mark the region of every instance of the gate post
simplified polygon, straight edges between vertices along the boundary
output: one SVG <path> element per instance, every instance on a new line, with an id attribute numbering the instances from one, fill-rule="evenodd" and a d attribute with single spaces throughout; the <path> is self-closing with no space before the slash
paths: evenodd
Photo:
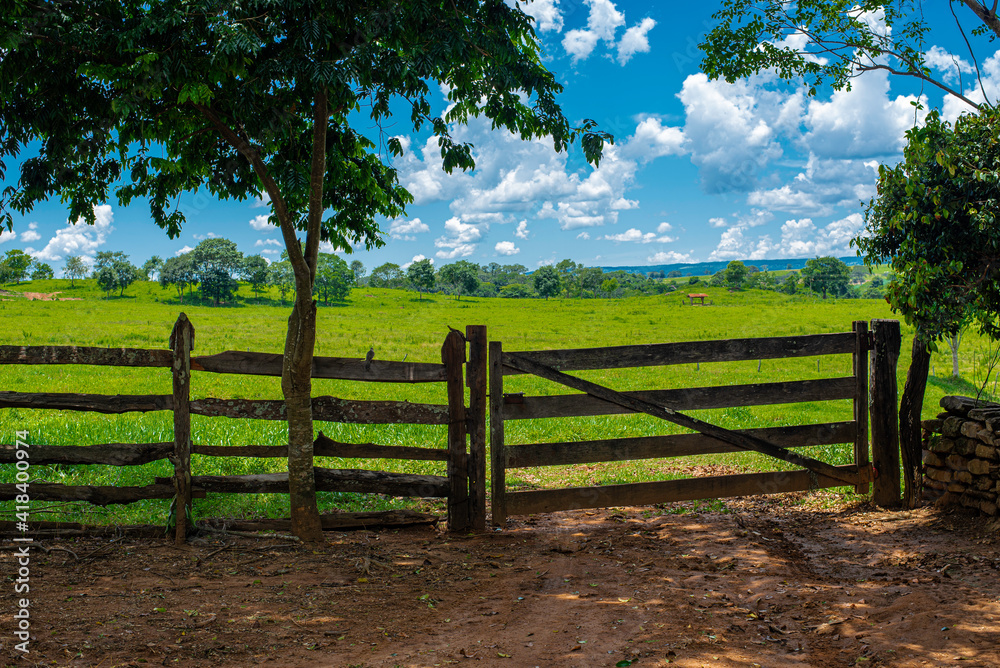
<path id="1" fill-rule="evenodd" d="M 889 508 L 900 506 L 900 465 L 896 368 L 901 346 L 900 324 L 895 320 L 876 319 L 871 322 L 874 339 L 874 345 L 871 355 L 870 409 L 873 463 L 878 473 L 873 486 L 873 499 L 876 504 Z"/>
<path id="2" fill-rule="evenodd" d="M 469 518 L 473 529 L 486 530 L 486 416 L 487 378 L 487 328 L 483 325 L 471 325 L 466 327 L 466 336 L 469 346 L 469 357 L 466 369 L 466 382 L 470 390 L 469 408 L 468 412 L 469 452 L 468 470 L 470 491 Z"/>
<path id="3" fill-rule="evenodd" d="M 453 329 L 446 338 L 442 348 L 442 361 L 446 367 L 448 406 L 448 468 L 449 490 L 447 505 L 447 523 L 449 531 L 460 531 L 469 528 L 468 456 L 466 448 L 466 427 L 465 396 L 463 378 L 463 365 L 465 361 L 465 339 L 459 331 Z"/>
<path id="4" fill-rule="evenodd" d="M 853 371 L 856 387 L 856 394 L 853 404 L 853 413 L 857 431 L 854 447 L 854 462 L 860 472 L 867 471 L 870 467 L 870 458 L 868 428 L 868 414 L 869 352 L 871 348 L 868 335 L 868 323 L 864 321 L 853 321 L 852 330 L 856 333 L 856 347 L 853 356 Z M 869 482 L 863 482 L 855 486 L 855 494 L 867 494 L 869 490 Z"/>
<path id="5" fill-rule="evenodd" d="M 180 313 L 169 338 L 169 345 L 173 353 L 172 370 L 173 381 L 172 408 L 174 423 L 174 451 L 171 460 L 174 466 L 175 506 L 175 543 L 181 545 L 185 543 L 188 529 L 191 521 L 190 514 L 192 493 L 191 488 L 191 469 L 190 386 L 191 369 L 190 360 L 194 339 L 194 329 L 185 313 Z"/>
<path id="6" fill-rule="evenodd" d="M 490 415 L 490 443 L 492 471 L 491 490 L 492 522 L 494 526 L 504 526 L 507 518 L 507 509 L 505 493 L 506 451 L 504 443 L 504 390 L 502 355 L 502 342 L 492 340 L 489 344 L 489 393 Z"/>

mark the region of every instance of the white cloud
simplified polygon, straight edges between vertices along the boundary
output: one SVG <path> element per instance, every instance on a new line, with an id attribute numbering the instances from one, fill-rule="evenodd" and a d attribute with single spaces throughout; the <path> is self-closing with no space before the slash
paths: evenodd
<path id="1" fill-rule="evenodd" d="M 668 243 L 676 239 L 667 236 L 657 237 L 657 233 L 643 233 L 639 230 L 635 228 L 631 228 L 622 233 L 614 235 L 605 235 L 603 239 L 619 243 L 624 242 L 649 243 L 653 242 Z"/>
<path id="2" fill-rule="evenodd" d="M 0 232 L 0 245 L 5 243 L 16 240 L 18 236 L 17 232 L 9 231 L 5 228 Z"/>
<path id="3" fill-rule="evenodd" d="M 80 220 L 75 224 L 69 224 L 56 232 L 41 251 L 32 251 L 32 255 L 37 259 L 53 261 L 60 260 L 67 256 L 74 255 L 79 256 L 89 262 L 93 260 L 93 255 L 99 247 L 106 243 L 108 236 L 115 229 L 112 224 L 114 216 L 111 206 L 106 204 L 93 207 L 97 222 L 93 225 L 89 225 Z"/>
<path id="4" fill-rule="evenodd" d="M 585 231 L 580 233 L 579 233 L 576 238 L 579 239 L 585 240 L 589 240 L 591 238 L 589 234 Z"/>
<path id="5" fill-rule="evenodd" d="M 523 0 L 519 3 L 522 11 L 535 19 L 535 29 L 540 32 L 554 31 L 559 32 L 563 27 L 563 15 L 560 9 L 558 0 L 531 0 L 527 2 Z M 506 4 L 514 8 L 518 3 L 514 0 L 505 0 Z"/>
<path id="6" fill-rule="evenodd" d="M 685 137 L 682 129 L 676 127 L 664 126 L 658 118 L 648 117 L 639 122 L 633 134 L 628 139 L 621 151 L 621 157 L 647 162 L 659 157 L 670 155 L 680 155 L 685 153 L 684 143 Z"/>
<path id="7" fill-rule="evenodd" d="M 950 86 L 960 86 L 964 76 L 973 76 L 974 68 L 970 63 L 938 46 L 933 46 L 924 55 L 926 64 L 930 67 L 941 72 L 943 81 Z"/>
<path id="8" fill-rule="evenodd" d="M 269 222 L 269 215 L 265 214 L 262 214 L 255 217 L 248 222 L 251 228 L 257 231 L 273 230 L 278 228 Z"/>
<path id="9" fill-rule="evenodd" d="M 31 242 L 36 241 L 41 238 L 41 235 L 37 232 L 38 224 L 37 222 L 31 222 L 28 226 L 28 230 L 22 233 L 20 236 L 22 242 Z"/>
<path id="10" fill-rule="evenodd" d="M 264 256 L 266 261 L 267 260 L 269 264 L 274 261 L 271 258 L 280 256 L 281 250 L 275 249 L 265 249 L 260 252 L 262 256 Z"/>
<path id="11" fill-rule="evenodd" d="M 672 230 L 672 225 L 667 222 L 661 222 L 657 228 L 657 233 L 664 234 Z"/>
<path id="12" fill-rule="evenodd" d="M 514 232 L 514 237 L 524 240 L 528 239 L 527 221 L 523 220 L 518 223 L 516 230 Z"/>
<path id="13" fill-rule="evenodd" d="M 482 238 L 482 232 L 476 225 L 465 223 L 458 217 L 454 217 L 445 222 L 445 229 L 446 235 L 439 237 L 434 243 L 436 247 L 442 249 L 436 253 L 436 257 L 443 259 L 451 259 L 470 256 L 476 250 L 478 241 Z"/>
<path id="14" fill-rule="evenodd" d="M 816 226 L 810 218 L 795 219 L 787 220 L 782 226 L 781 253 L 790 257 L 822 256 L 831 255 L 837 256 L 851 254 L 850 241 L 863 230 L 864 222 L 861 213 L 853 213 L 843 218 L 832 222 L 821 229 Z"/>
<path id="15" fill-rule="evenodd" d="M 412 264 L 419 262 L 427 258 L 422 254 L 417 254 L 408 262 L 399 267 L 404 270 L 408 269 Z M 433 258 L 429 259 L 432 265 L 434 261 Z"/>
<path id="16" fill-rule="evenodd" d="M 275 239 L 259 239 L 254 243 L 254 247 L 275 246 L 283 248 L 283 243 Z"/>
<path id="17" fill-rule="evenodd" d="M 648 53 L 650 49 L 648 38 L 648 34 L 651 29 L 656 26 L 656 21 L 647 17 L 637 24 L 627 29 L 617 47 L 617 59 L 620 65 L 624 65 L 637 53 Z"/>
<path id="18" fill-rule="evenodd" d="M 398 218 L 390 222 L 390 227 L 389 234 L 392 238 L 410 241 L 416 240 L 415 234 L 420 233 L 428 232 L 430 228 L 418 218 L 407 220 Z"/>
<path id="19" fill-rule="evenodd" d="M 175 256 L 179 256 L 194 250 L 194 248 L 190 246 L 185 245 L 174 253 Z"/>
<path id="20" fill-rule="evenodd" d="M 319 251 L 324 253 L 328 253 L 332 254 L 337 252 L 337 248 L 329 241 L 321 241 L 318 247 Z"/>
<path id="21" fill-rule="evenodd" d="M 562 43 L 567 52 L 573 57 L 573 62 L 587 59 L 600 39 L 609 44 L 613 44 L 617 27 L 625 25 L 625 19 L 623 13 L 619 12 L 611 0 L 582 0 L 590 7 L 587 25 L 587 29 L 580 29 L 568 31 L 565 35 Z"/>
<path id="22" fill-rule="evenodd" d="M 745 228 L 736 226 L 727 229 L 722 233 L 719 243 L 716 248 L 709 256 L 709 261 L 725 260 L 764 259 L 776 248 L 767 234 L 754 239 L 746 238 L 744 234 Z"/>
<path id="23" fill-rule="evenodd" d="M 965 88 L 962 92 L 969 99 L 979 104 L 983 103 L 988 99 L 991 104 L 995 104 L 1000 97 L 1000 50 L 980 63 L 980 71 L 982 82 L 982 86 L 977 78 L 972 76 L 969 80 L 972 86 Z M 942 111 L 942 117 L 953 122 L 960 114 L 975 111 L 968 104 L 952 95 L 945 95 Z"/>
<path id="24" fill-rule="evenodd" d="M 251 208 L 259 208 L 270 205 L 270 197 L 269 193 L 265 192 L 259 197 L 255 198 L 254 202 L 251 206 Z"/>
<path id="25" fill-rule="evenodd" d="M 709 226 L 715 228 L 720 228 L 728 226 L 725 218 L 719 217 L 713 217 L 708 220 Z"/>
<path id="26" fill-rule="evenodd" d="M 689 262 L 692 256 L 693 252 L 683 254 L 676 251 L 661 251 L 647 257 L 647 261 L 651 264 L 669 264 Z"/>
<path id="27" fill-rule="evenodd" d="M 191 236 L 196 240 L 203 240 L 208 239 L 219 238 L 219 234 L 212 232 L 208 232 L 204 235 L 196 233 Z"/>
<path id="28" fill-rule="evenodd" d="M 494 249 L 498 254 L 508 256 L 517 255 L 521 250 L 515 246 L 514 242 L 508 241 L 501 241 L 496 244 Z"/>

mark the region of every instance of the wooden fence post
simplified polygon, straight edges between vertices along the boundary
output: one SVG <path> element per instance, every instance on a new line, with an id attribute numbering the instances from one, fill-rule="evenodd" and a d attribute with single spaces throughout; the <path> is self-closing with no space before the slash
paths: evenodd
<path id="1" fill-rule="evenodd" d="M 860 472 L 866 470 L 870 465 L 868 425 L 868 385 L 869 379 L 868 362 L 870 349 L 868 323 L 864 321 L 854 321 L 852 327 L 857 336 L 856 347 L 853 357 L 853 369 L 856 385 L 856 396 L 853 403 L 853 412 L 857 430 L 854 447 L 854 460 Z M 855 486 L 855 493 L 866 495 L 869 491 L 869 482 L 864 482 Z"/>
<path id="2" fill-rule="evenodd" d="M 900 465 L 896 369 L 901 345 L 900 324 L 895 320 L 875 319 L 871 324 L 874 337 L 874 347 L 871 353 L 870 411 L 873 463 L 879 475 L 874 482 L 873 499 L 876 504 L 885 507 L 897 507 L 901 505 L 900 490 Z"/>
<path id="3" fill-rule="evenodd" d="M 191 488 L 191 455 L 190 400 L 191 354 L 194 342 L 194 328 L 185 314 L 181 312 L 170 335 L 169 344 L 173 354 L 172 370 L 173 382 L 172 404 L 174 421 L 174 451 L 171 460 L 174 465 L 175 507 L 176 532 L 175 537 L 176 544 L 184 544 L 191 519 L 190 514 L 192 493 Z"/>
<path id="4" fill-rule="evenodd" d="M 468 457 L 466 445 L 466 422 L 465 399 L 463 376 L 463 365 L 465 361 L 465 340 L 460 332 L 453 330 L 448 334 L 442 347 L 442 361 L 446 367 L 449 418 L 448 439 L 448 471 L 449 487 L 447 524 L 450 531 L 466 530 L 469 526 L 469 510 Z"/>
<path id="5" fill-rule="evenodd" d="M 470 396 L 468 416 L 469 446 L 470 504 L 469 509 L 471 528 L 483 531 L 486 527 L 486 425 L 487 369 L 487 327 L 482 325 L 471 325 L 466 327 L 466 336 L 469 346 L 469 357 L 466 369 L 467 384 L 470 389 Z"/>
<path id="6" fill-rule="evenodd" d="M 504 389 L 502 355 L 502 342 L 492 340 L 489 344 L 489 393 L 490 415 L 490 441 L 492 477 L 491 484 L 491 505 L 493 525 L 502 527 L 506 523 L 507 509 L 505 492 L 506 452 L 504 441 Z"/>

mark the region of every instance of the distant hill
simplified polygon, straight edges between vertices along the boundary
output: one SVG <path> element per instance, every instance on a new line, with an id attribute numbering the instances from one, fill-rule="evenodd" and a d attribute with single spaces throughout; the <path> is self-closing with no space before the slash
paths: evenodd
<path id="1" fill-rule="evenodd" d="M 601 267 L 604 272 L 625 271 L 629 273 L 647 274 L 653 271 L 668 273 L 676 270 L 681 272 L 682 276 L 700 276 L 711 275 L 726 268 L 730 261 L 717 261 L 713 262 L 687 263 L 653 265 Z M 747 265 L 754 265 L 763 270 L 775 271 L 788 269 L 795 270 L 802 269 L 810 258 L 742 260 Z M 864 260 L 856 256 L 838 258 L 849 266 L 862 265 Z"/>

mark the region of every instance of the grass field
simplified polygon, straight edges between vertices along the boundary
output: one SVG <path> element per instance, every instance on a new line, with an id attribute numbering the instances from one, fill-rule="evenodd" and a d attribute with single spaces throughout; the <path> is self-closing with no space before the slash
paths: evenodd
<path id="1" fill-rule="evenodd" d="M 360 358 L 374 345 L 377 359 L 437 362 L 448 327 L 485 324 L 491 340 L 500 340 L 509 351 L 808 334 L 849 331 L 853 320 L 893 317 L 886 304 L 877 300 L 829 300 L 759 291 L 732 293 L 720 288 L 698 288 L 711 296 L 712 307 L 688 306 L 679 293 L 614 300 L 536 300 L 430 297 L 404 291 L 358 288 L 347 303 L 319 307 L 317 354 Z M 126 297 L 105 299 L 92 282 L 52 280 L 5 287 L 9 292 L 60 292 L 79 301 L 30 301 L 13 295 L 0 302 L 0 344 L 164 348 L 178 312 L 185 311 L 196 329 L 195 354 L 237 350 L 281 352 L 290 306 L 271 293 L 256 302 L 214 307 L 179 303 L 176 294 L 150 282 L 133 285 Z M 686 365 L 579 374 L 621 390 L 679 388 L 842 376 L 850 374 L 850 356 L 839 356 L 756 362 Z M 0 412 L 0 441 L 11 443 L 17 430 L 29 430 L 31 443 L 61 445 L 171 441 L 173 421 L 169 412 L 117 416 L 4 408 Z M 0 366 L 0 390 L 128 394 L 170 394 L 169 370 L 63 366 Z M 681 475 L 684 465 L 721 464 L 743 470 L 771 470 L 775 462 L 753 454 L 696 457 L 683 462 L 638 462 L 521 470 L 508 473 L 508 485 L 519 488 L 641 481 Z M 541 442 L 676 433 L 683 430 L 642 415 L 509 422 L 508 443 Z M 841 401 L 693 412 L 697 416 L 732 429 L 850 419 L 850 403 Z M 962 344 L 962 381 L 944 377 L 952 370 L 947 345 L 936 355 L 924 405 L 925 417 L 934 415 L 943 394 L 976 392 L 977 384 L 993 389 L 993 375 L 986 382 L 988 343 L 969 333 Z M 193 441 L 209 445 L 281 445 L 287 430 L 279 422 L 192 417 Z M 33 518 L 96 522 L 159 523 L 167 516 L 167 501 L 152 501 L 103 509 L 84 504 L 33 504 Z M 170 464 L 163 461 L 137 468 L 33 466 L 33 479 L 78 484 L 143 485 L 173 472 Z M 316 428 L 341 441 L 445 447 L 444 427 L 317 424 Z M 313 395 L 445 403 L 444 386 L 383 384 L 317 380 Z M 194 373 L 191 397 L 281 398 L 279 379 Z M 287 516 L 287 499 L 281 495 L 248 496 L 216 495 L 195 502 L 195 516 Z M 195 456 L 194 475 L 284 471 L 282 460 L 227 460 Z M 419 505 L 425 502 L 322 492 L 322 509 L 356 510 Z M 320 466 L 443 474 L 443 464 L 330 459 L 317 460 Z M 508 379 L 507 392 L 566 394 L 565 390 L 540 379 L 520 376 Z M 836 465 L 850 462 L 850 445 L 817 447 L 810 453 Z M 899 382 L 905 378 L 912 332 L 905 324 Z M 0 471 L 0 482 L 13 482 L 13 466 Z M 0 503 L 0 514 L 9 519 L 13 507 Z"/>

